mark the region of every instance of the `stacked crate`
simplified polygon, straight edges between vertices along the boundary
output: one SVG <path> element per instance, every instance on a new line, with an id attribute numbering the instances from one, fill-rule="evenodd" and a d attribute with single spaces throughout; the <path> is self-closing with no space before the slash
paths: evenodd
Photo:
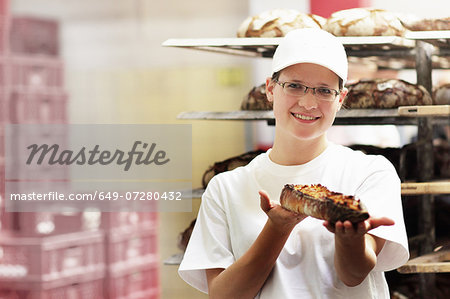
<path id="1" fill-rule="evenodd" d="M 22 213 L 5 211 L 4 200 L 2 200 L 0 206 L 0 298 L 30 298 L 34 299 L 53 298 L 103 298 L 103 289 L 105 269 L 104 244 L 104 233 L 99 229 L 100 213 L 54 213 L 32 212 Z M 34 17 L 10 17 L 9 1 L 0 0 L 0 180 L 0 194 L 3 199 L 5 191 L 4 146 L 5 124 L 34 124 L 67 123 L 67 95 L 64 89 L 63 74 L 63 63 L 59 55 L 58 22 Z M 18 174 L 21 179 L 27 178 L 27 174 Z"/>
<path id="2" fill-rule="evenodd" d="M 90 298 L 94 299 L 103 298 L 102 286 L 104 274 L 103 234 L 100 230 L 90 232 L 82 232 L 44 237 L 22 237 L 15 235 L 2 235 L 0 239 L 0 298 L 33 298 L 37 299 L 50 298 Z M 75 293 L 70 296 L 64 296 L 70 293 Z"/>
<path id="3" fill-rule="evenodd" d="M 7 77 L 9 89 L 4 107 L 7 114 L 4 120 L 10 123 L 67 123 L 67 95 L 64 90 L 63 73 L 63 63 L 59 56 L 58 27 L 57 21 L 28 17 L 12 17 L 10 29 L 10 56 L 6 57 L 5 65 L 8 73 Z"/>
<path id="4" fill-rule="evenodd" d="M 158 221 L 156 213 L 121 212 L 102 213 L 98 212 L 56 213 L 31 212 L 23 213 L 5 211 L 4 201 L 5 187 L 4 160 L 5 154 L 4 143 L 5 130 L 4 125 L 10 123 L 25 124 L 68 123 L 67 107 L 68 98 L 64 88 L 64 64 L 59 56 L 58 25 L 55 21 L 32 17 L 9 17 L 9 4 L 7 0 L 0 0 L 0 268 L 0 299 L 41 299 L 48 298 L 63 299 L 67 298 L 78 299 L 114 299 L 137 298 L 154 299 L 160 297 L 159 274 L 159 266 L 157 252 L 157 233 Z M 23 139 L 17 138 L 15 146 L 23 146 Z M 20 179 L 27 179 L 30 174 L 19 174 Z M 58 178 L 65 178 L 61 174 Z"/>
<path id="5" fill-rule="evenodd" d="M 134 298 L 149 299 L 160 298 L 159 269 L 159 262 L 157 246 L 157 236 L 158 222 L 157 213 L 139 212 L 110 212 L 108 213 L 102 213 L 101 225 L 105 235 L 105 257 L 106 265 L 104 291 L 105 298 L 116 299 Z"/>

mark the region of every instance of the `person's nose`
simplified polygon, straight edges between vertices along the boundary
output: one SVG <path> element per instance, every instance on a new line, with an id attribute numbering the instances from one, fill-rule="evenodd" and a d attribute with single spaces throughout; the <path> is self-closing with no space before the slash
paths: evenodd
<path id="1" fill-rule="evenodd" d="M 314 109 L 318 107 L 318 102 L 314 94 L 314 91 L 310 88 L 304 92 L 306 93 L 298 99 L 298 105 L 303 107 L 308 110 L 310 110 Z"/>

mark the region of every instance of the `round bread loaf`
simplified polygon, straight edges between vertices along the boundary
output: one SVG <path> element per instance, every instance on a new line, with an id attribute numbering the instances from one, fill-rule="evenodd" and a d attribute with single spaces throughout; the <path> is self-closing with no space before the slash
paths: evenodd
<path id="1" fill-rule="evenodd" d="M 361 80 L 353 84 L 347 86 L 348 90 L 349 90 L 343 105 L 347 108 L 396 108 L 400 106 L 423 105 L 432 105 L 433 101 L 431 96 L 423 86 L 412 84 L 403 80 L 395 79 L 375 79 L 371 80 Z"/>
<path id="2" fill-rule="evenodd" d="M 402 24 L 409 30 L 414 31 L 424 31 L 445 30 L 450 30 L 450 17 L 446 17 L 448 18 L 425 19 L 410 21 L 401 19 Z"/>
<path id="3" fill-rule="evenodd" d="M 254 16 L 250 16 L 243 21 L 239 27 L 237 33 L 237 37 L 284 37 L 290 30 L 301 28 L 322 28 L 322 25 L 326 22 L 325 18 L 316 15 L 303 13 L 293 9 L 275 9 L 262 12 L 262 13 Z"/>
<path id="4" fill-rule="evenodd" d="M 446 84 L 445 84 L 437 88 L 434 92 L 434 104 L 439 105 L 450 105 L 450 83 Z"/>
<path id="5" fill-rule="evenodd" d="M 179 234 L 178 239 L 178 243 L 177 241 L 178 248 L 185 252 L 191 236 L 192 234 L 192 232 L 196 222 L 196 217 L 185 230 Z"/>
<path id="6" fill-rule="evenodd" d="M 205 171 L 202 178 L 202 184 L 203 188 L 206 188 L 210 180 L 216 175 L 223 172 L 235 169 L 235 168 L 246 165 L 258 155 L 264 152 L 263 150 L 256 150 L 247 152 L 237 156 L 234 156 L 225 160 L 216 162 Z"/>
<path id="7" fill-rule="evenodd" d="M 260 85 L 253 88 L 252 89 L 243 100 L 241 104 L 241 110 L 270 110 L 274 109 L 272 103 L 268 101 L 266 94 L 265 84 Z"/>
<path id="8" fill-rule="evenodd" d="M 324 25 L 324 29 L 337 36 L 403 36 L 405 29 L 396 14 L 381 9 L 359 8 L 354 8 L 352 9 L 342 10 L 333 13 L 327 20 L 326 24 Z"/>

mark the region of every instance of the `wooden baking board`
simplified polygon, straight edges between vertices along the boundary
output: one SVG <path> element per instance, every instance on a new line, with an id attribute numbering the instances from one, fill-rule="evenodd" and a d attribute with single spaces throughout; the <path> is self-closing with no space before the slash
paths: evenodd
<path id="1" fill-rule="evenodd" d="M 450 181 L 441 181 L 439 182 L 422 182 L 418 183 L 414 182 L 410 183 L 401 183 L 401 195 L 407 195 L 430 194 L 450 194 Z"/>
<path id="2" fill-rule="evenodd" d="M 425 106 L 402 106 L 398 108 L 398 115 L 403 116 L 409 116 L 413 117 L 422 116 L 449 116 L 450 118 L 450 105 L 427 105 Z"/>
<path id="3" fill-rule="evenodd" d="M 412 259 L 402 266 L 396 270 L 400 273 L 406 274 L 415 273 L 439 273 L 450 272 L 450 250 L 442 250 L 425 255 Z"/>

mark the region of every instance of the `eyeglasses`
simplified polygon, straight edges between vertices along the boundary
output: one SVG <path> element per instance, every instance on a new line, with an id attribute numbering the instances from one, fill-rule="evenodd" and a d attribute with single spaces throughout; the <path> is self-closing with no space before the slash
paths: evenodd
<path id="1" fill-rule="evenodd" d="M 335 100 L 337 95 L 341 94 L 339 91 L 325 87 L 311 87 L 295 82 L 281 82 L 276 79 L 275 83 L 279 84 L 283 89 L 286 95 L 298 97 L 302 97 L 307 93 L 308 89 L 311 89 L 316 98 L 320 100 L 325 101 L 331 102 Z"/>

